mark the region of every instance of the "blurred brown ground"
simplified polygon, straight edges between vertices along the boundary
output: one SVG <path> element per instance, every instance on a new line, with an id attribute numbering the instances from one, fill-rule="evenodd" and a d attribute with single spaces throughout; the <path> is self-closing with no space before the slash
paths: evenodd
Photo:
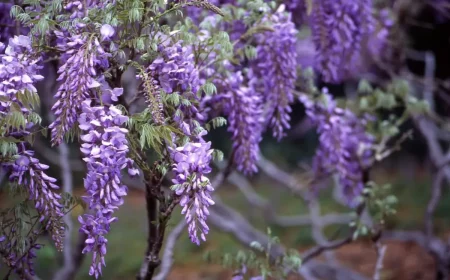
<path id="1" fill-rule="evenodd" d="M 382 278 L 384 280 L 435 280 L 435 266 L 433 258 L 422 248 L 411 242 L 404 242 L 390 241 L 383 243 L 387 245 L 387 249 L 384 260 Z M 373 274 L 376 260 L 376 252 L 370 243 L 358 242 L 343 247 L 336 251 L 336 259 L 340 261 L 342 265 L 348 266 L 370 278 Z M 204 279 L 202 280 L 212 279 L 229 280 L 232 273 L 218 266 L 205 265 L 199 269 L 198 267 L 178 267 L 173 270 L 168 279 L 169 280 L 193 280 Z M 302 278 L 294 276 L 288 280 L 297 280 Z"/>

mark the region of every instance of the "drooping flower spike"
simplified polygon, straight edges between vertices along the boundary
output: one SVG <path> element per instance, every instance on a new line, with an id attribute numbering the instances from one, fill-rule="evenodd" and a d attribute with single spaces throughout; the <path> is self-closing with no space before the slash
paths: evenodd
<path id="1" fill-rule="evenodd" d="M 112 104 L 123 91 L 120 87 L 104 92 L 101 106 L 92 106 L 92 100 L 86 100 L 82 102 L 82 113 L 79 119 L 79 127 L 84 133 L 81 137 L 82 142 L 81 151 L 84 156 L 83 160 L 87 163 L 87 173 L 84 184 L 88 194 L 84 198 L 95 214 L 86 214 L 78 219 L 82 225 L 80 230 L 88 235 L 83 253 L 93 252 L 93 258 L 89 273 L 97 278 L 101 275 L 101 267 L 105 264 L 104 257 L 106 253 L 107 240 L 105 236 L 110 231 L 110 224 L 118 219 L 111 215 L 124 203 L 123 197 L 127 195 L 127 188 L 122 182 L 121 170 L 128 168 L 129 176 L 137 176 L 138 170 L 134 168 L 133 162 L 128 156 L 129 149 L 126 137 L 127 131 L 123 126 L 128 119 L 121 111 Z"/>
<path id="2" fill-rule="evenodd" d="M 304 95 L 300 96 L 300 101 L 302 101 L 306 108 L 306 114 L 317 126 L 317 132 L 319 135 L 319 146 L 313 161 L 313 170 L 317 178 L 335 173 L 339 176 L 339 181 L 350 206 L 355 206 L 355 198 L 360 195 L 364 187 L 364 170 L 369 167 L 374 153 L 373 147 L 375 143 L 375 138 L 366 131 L 365 127 L 367 120 L 359 117 L 349 110 L 337 107 L 336 102 L 329 93 L 327 89 L 324 89 L 322 95 L 322 102 L 317 102 Z"/>

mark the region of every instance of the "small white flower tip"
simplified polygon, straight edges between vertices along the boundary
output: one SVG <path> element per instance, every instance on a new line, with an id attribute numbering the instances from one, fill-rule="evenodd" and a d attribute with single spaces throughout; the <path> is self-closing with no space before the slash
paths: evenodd
<path id="1" fill-rule="evenodd" d="M 108 39 L 112 37 L 115 33 L 115 32 L 114 28 L 110 25 L 109 24 L 105 24 L 101 26 L 100 32 L 102 36 L 102 40 Z"/>

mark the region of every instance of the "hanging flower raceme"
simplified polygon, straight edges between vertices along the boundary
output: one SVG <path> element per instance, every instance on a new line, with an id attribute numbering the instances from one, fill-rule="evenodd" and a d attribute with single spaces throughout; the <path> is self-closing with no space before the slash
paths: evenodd
<path id="1" fill-rule="evenodd" d="M 314 2 L 313 8 L 311 26 L 317 53 L 316 58 L 317 67 L 326 82 L 339 82 L 351 74 L 353 65 L 357 64 L 362 39 L 369 34 L 373 30 L 372 13 L 372 0 L 351 1 L 343 0 L 319 0 Z"/>
<path id="2" fill-rule="evenodd" d="M 263 19 L 264 22 L 269 23 L 274 30 L 273 32 L 266 32 L 258 36 L 257 59 L 252 66 L 255 79 L 262 83 L 261 90 L 268 104 L 268 115 L 269 124 L 273 131 L 273 136 L 280 140 L 285 134 L 285 130 L 289 129 L 290 114 L 292 110 L 290 105 L 294 100 L 293 92 L 295 87 L 297 61 L 296 40 L 296 36 L 297 32 L 292 22 L 290 13 L 283 13 L 283 8 L 276 13 Z"/>
<path id="3" fill-rule="evenodd" d="M 83 101 L 94 96 L 93 89 L 97 88 L 101 85 L 96 80 L 99 75 L 95 67 L 107 68 L 108 64 L 107 60 L 108 54 L 104 51 L 96 37 L 88 37 L 84 35 L 73 35 L 65 48 L 65 54 L 68 55 L 67 61 L 58 69 L 58 81 L 62 82 L 55 95 L 57 100 L 52 109 L 56 117 L 55 121 L 48 126 L 52 132 L 52 141 L 53 145 L 57 145 L 62 141 L 64 136 L 73 126 L 76 121 L 81 110 L 81 105 Z"/>
<path id="4" fill-rule="evenodd" d="M 287 0 L 283 2 L 287 5 L 286 6 L 287 11 L 291 12 L 291 14 L 295 15 L 292 19 L 294 23 L 298 26 L 300 26 L 304 23 L 307 18 L 307 4 L 305 0 Z"/>
<path id="5" fill-rule="evenodd" d="M 26 115 L 29 114 L 29 110 L 25 108 L 30 108 L 33 104 L 21 104 L 24 98 L 20 98 L 27 92 L 34 95 L 37 95 L 37 91 L 34 85 L 34 83 L 43 79 L 44 77 L 38 74 L 39 70 L 43 67 L 39 65 L 40 59 L 33 59 L 30 38 L 26 36 L 21 35 L 13 37 L 9 40 L 9 44 L 6 48 L 4 54 L 0 54 L 0 97 L 3 97 L 0 101 L 0 117 L 4 117 L 10 113 L 12 109 L 20 108 L 21 112 Z M 0 42 L 0 52 L 2 47 Z M 13 103 L 18 106 L 12 106 Z"/>
<path id="6" fill-rule="evenodd" d="M 225 82 L 227 92 L 223 97 L 223 111 L 228 118 L 228 130 L 232 135 L 232 139 L 234 152 L 234 156 L 233 160 L 237 167 L 237 169 L 245 174 L 252 174 L 257 172 L 257 168 L 256 163 L 258 159 L 259 149 L 259 144 L 262 139 L 263 121 L 262 98 L 251 86 L 243 86 L 243 77 L 240 71 L 229 75 Z"/>
<path id="7" fill-rule="evenodd" d="M 82 142 L 81 151 L 87 164 L 87 173 L 84 183 L 88 194 L 84 198 L 91 209 L 95 211 L 95 215 L 85 215 L 79 219 L 82 225 L 80 230 L 88 235 L 83 253 L 93 252 L 93 258 L 90 270 L 90 275 L 95 275 L 96 279 L 101 273 L 101 267 L 104 262 L 107 240 L 104 235 L 109 232 L 110 224 L 117 219 L 111 215 L 117 208 L 123 204 L 123 198 L 127 193 L 127 187 L 121 183 L 121 170 L 127 168 L 130 176 L 138 175 L 138 170 L 133 167 L 133 161 L 127 157 L 129 151 L 128 142 L 126 138 L 127 130 L 121 126 L 129 119 L 122 114 L 120 110 L 110 103 L 123 93 L 123 89 L 117 88 L 104 93 L 102 100 L 104 106 L 91 106 L 91 100 L 82 101 L 82 113 L 79 119 L 79 127 L 84 133 L 81 137 Z"/>
<path id="8" fill-rule="evenodd" d="M 162 99 L 161 98 L 161 90 L 167 93 L 172 93 L 176 92 L 190 98 L 194 97 L 199 88 L 199 82 L 198 71 L 194 65 L 193 55 L 189 49 L 181 45 L 182 42 L 178 42 L 172 45 L 164 45 L 162 44 L 158 46 L 158 51 L 160 55 L 150 64 L 146 71 L 136 77 L 142 80 L 145 93 L 145 99 L 151 110 L 153 118 L 156 123 L 162 124 L 164 120 Z"/>
<path id="9" fill-rule="evenodd" d="M 392 54 L 392 49 L 389 43 L 389 36 L 391 32 L 394 25 L 394 22 L 390 14 L 388 9 L 383 9 L 379 11 L 377 18 L 377 24 L 376 29 L 373 33 L 368 40 L 368 50 L 370 54 L 370 57 L 377 61 L 387 62 Z"/>
<path id="10" fill-rule="evenodd" d="M 148 68 L 148 71 L 153 78 L 152 84 L 156 94 L 152 95 L 147 98 L 149 104 L 152 104 L 151 96 L 156 100 L 160 99 L 159 90 L 163 90 L 167 93 L 177 93 L 181 95 L 182 99 L 190 102 L 182 102 L 178 105 L 173 119 L 187 136 L 197 136 L 193 133 L 199 125 L 205 121 L 205 117 L 198 109 L 196 103 L 200 101 L 197 93 L 200 87 L 199 72 L 195 66 L 193 54 L 191 49 L 181 45 L 181 41 L 169 46 L 159 45 L 160 56 L 154 60 Z M 159 109 L 162 111 L 162 103 Z"/>
<path id="11" fill-rule="evenodd" d="M 182 102 L 178 105 L 173 119 L 185 135 L 189 137 L 190 141 L 182 146 L 169 148 L 171 158 L 173 162 L 173 171 L 176 177 L 173 181 L 176 195 L 180 196 L 180 206 L 183 207 L 182 214 L 184 214 L 187 222 L 189 235 L 192 242 L 199 244 L 201 240 L 205 241 L 209 229 L 206 223 L 206 219 L 209 214 L 208 207 L 214 203 L 209 194 L 214 190 L 205 174 L 211 173 L 212 148 L 210 142 L 205 142 L 203 138 L 207 132 L 199 126 L 205 119 L 193 102 L 197 102 L 199 98 L 196 94 L 199 89 L 199 74 L 194 63 L 193 55 L 189 49 L 184 47 L 179 42 L 170 46 L 159 46 L 161 56 L 154 60 L 147 70 L 154 79 L 152 83 L 154 88 L 161 89 L 170 94 L 176 92 L 190 104 Z M 174 136 L 174 142 L 180 140 Z"/>
<path id="12" fill-rule="evenodd" d="M 30 200 L 34 201 L 36 210 L 37 210 L 40 216 L 40 222 L 43 222 L 46 218 L 48 221 L 45 225 L 46 230 L 51 232 L 52 237 L 55 242 L 58 249 L 62 251 L 63 243 L 63 239 L 65 230 L 60 220 L 63 215 L 63 207 L 60 203 L 61 196 L 54 191 L 60 188 L 55 184 L 56 179 L 49 176 L 44 172 L 50 167 L 41 163 L 34 156 L 34 152 L 26 149 L 24 143 L 20 143 L 18 151 L 18 158 L 12 163 L 4 165 L 11 172 L 9 179 L 23 186 L 27 186 Z"/>
<path id="13" fill-rule="evenodd" d="M 15 25 L 13 20 L 10 15 L 10 11 L 12 6 L 13 6 L 13 1 L 12 3 L 8 3 L 0 2 L 0 42 L 7 42 L 7 41 L 15 32 Z"/>
<path id="14" fill-rule="evenodd" d="M 209 180 L 205 175 L 211 172 L 210 163 L 212 159 L 212 155 L 211 142 L 204 142 L 189 143 L 180 147 L 174 148 L 170 148 L 171 157 L 174 161 L 173 170 L 176 176 L 173 180 L 176 195 L 181 196 L 180 204 L 183 208 L 182 211 L 188 224 L 188 230 L 190 238 L 193 243 L 200 244 L 199 231 L 201 240 L 206 241 L 206 235 L 210 229 L 206 223 L 207 216 L 209 215 L 208 206 L 215 204 L 211 197 L 211 192 L 214 191 Z"/>
<path id="15" fill-rule="evenodd" d="M 34 238 L 30 237 L 24 240 L 25 245 L 28 249 L 24 252 L 17 249 L 18 245 L 18 240 L 14 236 L 12 240 L 10 240 L 5 236 L 0 236 L 0 254 L 5 262 L 9 264 L 9 265 L 21 279 L 25 279 L 30 278 L 26 276 L 35 276 L 34 261 L 37 256 L 35 251 L 38 250 L 42 247 L 40 244 L 36 244 Z M 10 227 L 9 233 L 13 236 L 17 229 L 16 227 Z M 33 234 L 37 234 L 36 230 Z M 5 230 L 5 227 L 2 229 Z"/>
<path id="16" fill-rule="evenodd" d="M 158 50 L 160 56 L 154 60 L 148 68 L 149 71 L 157 81 L 159 85 L 166 93 L 179 92 L 179 93 L 190 92 L 196 93 L 199 88 L 199 79 L 198 70 L 195 69 L 194 56 L 190 49 L 181 45 L 182 42 L 178 42 L 169 46 L 159 45 Z"/>
<path id="17" fill-rule="evenodd" d="M 50 232 L 56 244 L 57 248 L 62 249 L 62 239 L 64 235 L 64 229 L 59 221 L 63 214 L 63 208 L 60 202 L 61 196 L 54 191 L 60 188 L 55 184 L 56 179 L 48 176 L 45 171 L 49 167 L 41 163 L 34 156 L 34 152 L 27 149 L 27 143 L 22 139 L 30 134 L 30 130 L 34 125 L 32 112 L 33 104 L 23 103 L 28 99 L 23 97 L 27 94 L 29 99 L 33 99 L 32 96 L 37 95 L 37 91 L 33 84 L 43 79 L 43 77 L 37 73 L 42 67 L 38 66 L 39 59 L 32 59 L 31 41 L 29 37 L 20 35 L 10 39 L 4 54 L 0 55 L 0 77 L 1 81 L 0 86 L 0 120 L 18 118 L 23 118 L 23 123 L 12 127 L 5 126 L 0 128 L 3 136 L 17 138 L 17 159 L 12 162 L 6 162 L 2 164 L 10 173 L 9 179 L 27 188 L 30 200 L 34 201 L 35 205 L 40 217 L 40 222 L 48 219 L 44 227 Z"/>
<path id="18" fill-rule="evenodd" d="M 338 107 L 330 94 L 325 89 L 322 96 L 324 101 L 323 103 L 317 103 L 313 101 L 306 96 L 302 96 L 300 99 L 306 107 L 307 116 L 318 125 L 317 131 L 319 135 L 319 147 L 316 152 L 313 162 L 313 167 L 316 177 L 321 177 L 333 173 L 338 174 L 340 183 L 347 198 L 349 205 L 355 206 L 355 198 L 360 195 L 365 183 L 363 176 L 364 171 L 370 166 L 373 156 L 373 146 L 375 143 L 375 138 L 366 132 L 365 128 L 366 122 L 365 118 L 360 118 L 347 109 L 342 109 Z"/>

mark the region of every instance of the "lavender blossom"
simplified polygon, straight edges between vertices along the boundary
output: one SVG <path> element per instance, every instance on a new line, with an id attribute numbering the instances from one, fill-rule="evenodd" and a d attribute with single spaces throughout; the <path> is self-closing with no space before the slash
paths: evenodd
<path id="1" fill-rule="evenodd" d="M 94 275 L 96 279 L 101 275 L 102 271 L 102 265 L 106 266 L 105 260 L 104 258 L 106 254 L 107 250 L 107 244 L 108 240 L 104 237 L 110 230 L 110 224 L 118 219 L 111 217 L 112 211 L 97 211 L 95 216 L 87 214 L 86 213 L 83 217 L 79 215 L 78 219 L 81 224 L 80 232 L 84 232 L 87 236 L 85 243 L 86 245 L 82 252 L 84 254 L 88 252 L 93 252 L 92 263 L 89 270 L 89 275 Z"/>
<path id="2" fill-rule="evenodd" d="M 198 124 L 206 119 L 193 102 L 198 101 L 197 91 L 199 90 L 199 74 L 194 64 L 193 55 L 190 50 L 184 47 L 178 42 L 172 46 L 159 46 L 160 57 L 156 58 L 148 68 L 148 71 L 153 78 L 145 87 L 152 90 L 148 98 L 150 104 L 159 98 L 159 90 L 162 89 L 167 93 L 177 92 L 185 99 L 189 100 L 190 105 L 182 102 L 176 109 L 174 120 L 185 135 L 189 137 L 191 141 L 180 147 L 169 147 L 170 154 L 173 161 L 173 170 L 176 176 L 174 180 L 175 194 L 181 197 L 179 206 L 183 207 L 182 212 L 185 216 L 191 241 L 199 245 L 201 239 L 206 242 L 206 235 L 209 230 L 206 221 L 208 214 L 208 207 L 214 204 L 210 194 L 214 189 L 205 175 L 211 172 L 210 163 L 212 159 L 211 142 L 205 142 L 203 138 L 206 134 L 206 130 L 201 129 Z M 162 113 L 162 105 L 158 108 Z M 174 142 L 178 140 L 174 134 Z M 153 116 L 158 115 L 153 112 Z"/>
<path id="3" fill-rule="evenodd" d="M 25 144 L 21 143 L 19 146 L 18 157 L 14 163 L 7 163 L 4 165 L 10 172 L 9 180 L 17 183 L 18 185 L 27 186 L 27 190 L 29 194 L 29 199 L 34 201 L 36 210 L 37 210 L 40 216 L 40 222 L 43 222 L 46 218 L 48 221 L 44 227 L 51 233 L 58 249 L 62 250 L 63 244 L 63 239 L 65 230 L 60 221 L 60 218 L 64 215 L 63 211 L 63 207 L 60 203 L 61 196 L 54 191 L 60 188 L 55 184 L 56 179 L 49 176 L 44 172 L 50 167 L 41 163 L 34 156 L 34 152 L 26 149 Z"/>
<path id="4" fill-rule="evenodd" d="M 133 161 L 127 157 L 129 149 L 126 137 L 127 130 L 121 127 L 128 119 L 119 109 L 109 103 L 109 100 L 114 100 L 123 93 L 123 89 L 114 89 L 109 92 L 109 99 L 104 99 L 104 106 L 91 106 L 91 100 L 82 101 L 82 113 L 79 119 L 79 128 L 86 133 L 81 136 L 82 142 L 81 151 L 84 156 L 83 160 L 87 162 L 87 173 L 84 183 L 88 195 L 84 197 L 90 209 L 95 209 L 95 215 L 86 215 L 78 220 L 82 225 L 80 230 L 89 235 L 83 253 L 93 252 L 93 259 L 89 273 L 97 278 L 101 275 L 101 265 L 105 265 L 104 258 L 106 251 L 107 239 L 103 236 L 110 231 L 110 223 L 118 219 L 112 216 L 113 211 L 123 204 L 123 198 L 127 193 L 127 187 L 121 183 L 121 170 L 127 168 L 130 176 L 138 175 L 138 170 L 133 167 Z"/>
<path id="5" fill-rule="evenodd" d="M 39 244 L 35 244 L 36 240 L 32 237 L 27 238 L 22 244 L 26 246 L 25 252 L 21 251 L 21 249 L 18 249 L 18 239 L 14 237 L 10 240 L 7 240 L 6 236 L 3 236 L 3 238 L 0 238 L 0 254 L 11 269 L 15 271 L 21 279 L 25 279 L 25 275 L 35 276 L 34 264 L 34 260 L 36 257 L 36 250 L 39 250 L 42 246 Z M 11 233 L 13 233 L 18 229 L 14 226 L 9 227 Z M 4 226 L 3 231 L 6 227 Z"/>
<path id="6" fill-rule="evenodd" d="M 259 43 L 257 48 L 258 58 L 252 66 L 255 74 L 255 77 L 262 85 L 263 96 L 266 96 L 266 101 L 268 104 L 268 114 L 269 124 L 273 131 L 273 136 L 280 140 L 285 134 L 285 130 L 289 129 L 290 114 L 292 110 L 290 106 L 294 99 L 293 93 L 295 86 L 297 65 L 296 38 L 297 32 L 294 25 L 291 20 L 291 15 L 280 11 L 270 17 L 263 18 L 263 22 L 272 22 L 272 27 L 275 32 L 266 32 L 258 36 Z"/>
<path id="7" fill-rule="evenodd" d="M 20 95 L 27 91 L 32 94 L 37 94 L 37 90 L 32 84 L 44 78 L 37 73 L 42 67 L 38 66 L 39 60 L 31 58 L 31 42 L 29 38 L 21 35 L 10 39 L 4 54 L 0 55 L 1 60 L 0 69 L 0 97 L 2 97 L 0 104 L 0 116 L 2 119 L 7 117 L 11 114 L 17 113 L 19 107 L 24 118 L 24 124 L 18 127 L 12 127 L 2 131 L 3 136 L 18 138 L 17 145 L 17 159 L 13 162 L 9 162 L 3 163 L 3 167 L 11 172 L 9 179 L 22 186 L 26 186 L 30 200 L 34 201 L 35 206 L 39 213 L 41 222 L 48 218 L 45 228 L 50 231 L 58 249 L 61 249 L 64 230 L 59 221 L 63 214 L 63 208 L 59 201 L 62 197 L 54 191 L 60 188 L 55 184 L 56 179 L 48 176 L 45 171 L 49 167 L 41 163 L 34 156 L 34 152 L 27 149 L 26 144 L 22 139 L 26 136 L 30 134 L 30 130 L 34 124 L 27 119 L 31 113 L 32 104 L 23 104 L 21 100 Z"/>
<path id="8" fill-rule="evenodd" d="M 32 53 L 31 46 L 31 41 L 29 37 L 21 35 L 10 38 L 8 47 L 6 47 L 4 54 L 0 54 L 0 96 L 2 99 L 0 102 L 0 117 L 4 117 L 11 112 L 12 107 L 12 103 L 19 105 L 18 107 L 22 109 L 22 113 L 27 114 L 29 113 L 25 107 L 29 108 L 32 104 L 21 104 L 17 96 L 27 91 L 33 94 L 37 94 L 37 91 L 33 84 L 38 81 L 42 80 L 43 76 L 39 75 L 38 72 L 43 67 L 39 65 L 40 59 L 34 59 L 29 55 Z"/>
<path id="9" fill-rule="evenodd" d="M 330 94 L 324 89 L 323 95 L 324 103 L 315 103 L 305 95 L 299 99 L 305 104 L 307 116 L 318 125 L 319 141 L 319 147 L 316 152 L 313 162 L 313 167 L 316 177 L 337 173 L 339 176 L 339 181 L 348 200 L 349 205 L 354 206 L 355 198 L 361 194 L 365 184 L 363 176 L 363 172 L 370 166 L 373 155 L 373 147 L 375 138 L 365 131 L 366 120 L 363 118 L 359 118 L 347 109 L 342 109 L 338 107 Z"/>
<path id="10" fill-rule="evenodd" d="M 70 48 L 66 50 L 66 54 L 70 56 L 64 64 L 59 68 L 58 73 L 59 74 L 58 81 L 62 82 L 55 96 L 57 100 L 52 109 L 57 118 L 49 127 L 52 131 L 52 141 L 53 145 L 58 144 L 63 140 L 65 133 L 69 131 L 77 120 L 81 107 L 83 101 L 94 96 L 93 89 L 98 88 L 101 84 L 96 80 L 99 75 L 95 67 L 107 68 L 108 64 L 107 59 L 108 55 L 101 46 L 97 38 L 88 38 L 82 35 L 75 35 L 70 38 L 70 42 L 66 45 Z"/>
<path id="11" fill-rule="evenodd" d="M 194 56 L 190 49 L 181 45 L 182 42 L 178 42 L 173 45 L 169 46 L 160 45 L 158 49 L 160 56 L 154 60 L 148 68 L 149 72 L 155 78 L 162 89 L 167 93 L 178 92 L 182 93 L 187 92 L 197 93 L 199 86 L 198 70 L 195 69 Z"/>
<path id="12" fill-rule="evenodd" d="M 13 5 L 13 3 L 6 3 L 0 2 L 0 42 L 4 42 L 4 43 L 11 37 L 15 34 L 15 24 L 13 19 L 11 18 L 10 13 L 11 8 Z"/>
<path id="13" fill-rule="evenodd" d="M 387 60 L 390 52 L 386 51 L 389 47 L 389 35 L 394 24 L 393 20 L 390 15 L 388 9 L 381 9 L 379 13 L 377 20 L 377 29 L 368 40 L 368 50 L 371 56 L 380 61 Z"/>
<path id="14" fill-rule="evenodd" d="M 198 93 L 200 87 L 199 72 L 195 66 L 193 53 L 190 48 L 182 47 L 181 42 L 178 42 L 173 45 L 168 46 L 160 45 L 159 48 L 160 56 L 153 61 L 148 68 L 148 72 L 152 79 L 151 81 L 147 81 L 147 86 L 144 81 L 144 86 L 149 93 L 147 100 L 152 109 L 154 116 L 162 116 L 162 102 L 157 102 L 161 99 L 159 91 L 162 89 L 167 93 L 172 93 L 177 92 L 185 99 L 189 100 L 191 104 L 182 103 L 176 108 L 177 112 L 175 113 L 174 120 L 186 135 L 194 136 L 193 133 L 198 126 L 199 122 L 203 122 L 205 118 L 199 111 L 195 104 L 191 103 L 199 101 Z M 155 101 L 159 106 L 154 105 Z"/>
<path id="15" fill-rule="evenodd" d="M 234 162 L 237 166 L 237 169 L 245 174 L 257 173 L 257 168 L 256 163 L 258 159 L 259 149 L 259 144 L 262 139 L 262 131 L 263 119 L 262 102 L 261 97 L 251 86 L 247 87 L 243 86 L 243 75 L 238 71 L 236 74 L 231 74 L 225 82 L 228 92 L 224 95 L 225 101 L 224 108 L 224 112 L 228 117 L 228 131 L 232 133 L 232 138 L 234 153 Z"/>
<path id="16" fill-rule="evenodd" d="M 174 162 L 173 169 L 177 178 L 172 180 L 174 184 L 175 193 L 181 197 L 180 204 L 183 208 L 181 213 L 185 215 L 185 218 L 188 224 L 188 230 L 190 238 L 193 243 L 200 244 L 200 240 L 197 233 L 200 231 L 200 238 L 206 242 L 206 236 L 209 232 L 209 228 L 206 223 L 207 216 L 209 215 L 208 206 L 215 204 L 211 197 L 211 192 L 214 191 L 209 180 L 205 175 L 211 172 L 210 162 L 212 158 L 211 142 L 199 142 L 197 143 L 187 143 L 183 146 L 175 148 L 170 148 L 171 157 Z"/>
<path id="17" fill-rule="evenodd" d="M 38 250 L 42 247 L 40 244 L 32 244 L 26 253 L 23 257 L 17 255 L 14 259 L 15 263 L 14 267 L 17 274 L 22 276 L 27 275 L 35 276 L 36 274 L 34 268 L 34 260 L 37 257 L 36 252 Z M 19 256 L 22 259 L 17 260 Z M 31 244 L 34 240 L 30 240 Z"/>
<path id="18" fill-rule="evenodd" d="M 296 26 L 301 26 L 307 19 L 307 8 L 305 0 L 288 0 L 283 2 L 286 4 L 286 10 L 290 12 L 293 15 L 295 15 L 292 19 Z"/>
<path id="19" fill-rule="evenodd" d="M 354 1 L 336 0 L 319 0 L 314 3 L 311 25 L 313 33 L 313 38 L 317 49 L 316 61 L 317 67 L 326 82 L 339 82 L 346 78 L 353 73 L 352 66 L 358 58 L 362 39 L 371 33 L 373 27 L 371 10 L 373 5 L 371 0 Z"/>
<path id="20" fill-rule="evenodd" d="M 105 40 L 110 39 L 113 35 L 114 37 L 115 32 L 114 28 L 111 25 L 107 24 L 102 25 L 100 32 L 102 36 L 102 41 Z"/>

